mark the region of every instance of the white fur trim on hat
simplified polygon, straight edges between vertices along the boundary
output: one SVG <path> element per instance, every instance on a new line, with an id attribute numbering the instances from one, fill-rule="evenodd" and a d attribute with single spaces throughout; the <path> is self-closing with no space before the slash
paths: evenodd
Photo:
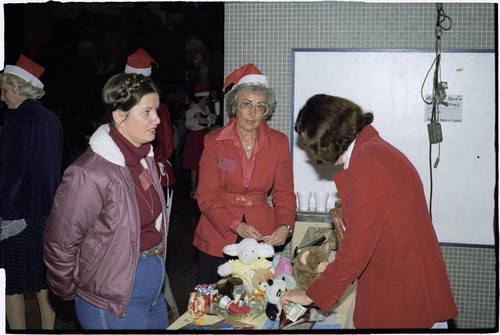
<path id="1" fill-rule="evenodd" d="M 141 74 L 148 77 L 151 75 L 152 71 L 151 67 L 145 68 L 137 68 L 127 65 L 126 64 L 124 72 L 127 73 L 134 73 Z"/>
<path id="2" fill-rule="evenodd" d="M 235 86 L 237 86 L 243 84 L 259 83 L 265 85 L 263 86 L 268 87 L 268 84 L 267 77 L 263 75 L 255 74 L 250 74 L 252 75 L 247 75 L 242 77 Z"/>
<path id="3" fill-rule="evenodd" d="M 205 97 L 209 96 L 209 92 L 198 92 L 200 93 L 195 93 L 194 96 L 197 97 Z"/>
<path id="4" fill-rule="evenodd" d="M 32 85 L 41 89 L 43 89 L 44 86 L 42 82 L 36 77 L 29 72 L 18 66 L 14 65 L 6 65 L 4 71 L 4 73 L 8 73 L 14 75 L 15 75 L 32 84 Z"/>

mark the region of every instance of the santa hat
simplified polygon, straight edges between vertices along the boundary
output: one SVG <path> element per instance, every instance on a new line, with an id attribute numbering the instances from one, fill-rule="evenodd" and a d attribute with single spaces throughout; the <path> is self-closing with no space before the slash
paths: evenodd
<path id="1" fill-rule="evenodd" d="M 38 88 L 43 89 L 44 85 L 39 79 L 43 73 L 45 69 L 41 66 L 25 56 L 21 54 L 16 64 L 17 65 L 6 65 L 3 73 L 8 73 L 17 76 L 30 83 L 34 86 Z"/>
<path id="2" fill-rule="evenodd" d="M 143 49 L 139 48 L 133 53 L 128 57 L 126 66 L 124 72 L 127 73 L 134 73 L 141 74 L 145 76 L 150 76 L 152 72 L 151 65 L 153 63 L 158 66 L 155 60 Z"/>
<path id="3" fill-rule="evenodd" d="M 205 97 L 209 96 L 209 92 L 208 88 L 204 85 L 200 83 L 195 85 L 195 89 L 194 96 L 197 97 Z"/>
<path id="4" fill-rule="evenodd" d="M 224 83 L 223 90 L 226 90 L 229 86 L 233 85 L 232 88 L 242 84 L 261 84 L 268 88 L 267 77 L 263 75 L 261 71 L 252 63 L 248 63 L 240 67 L 235 70 L 226 78 Z"/>

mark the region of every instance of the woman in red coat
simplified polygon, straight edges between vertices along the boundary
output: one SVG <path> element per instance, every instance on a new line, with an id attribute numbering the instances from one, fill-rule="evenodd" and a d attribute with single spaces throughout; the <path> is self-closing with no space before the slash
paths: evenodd
<path id="1" fill-rule="evenodd" d="M 196 230 L 193 243 L 199 250 L 197 283 L 212 283 L 219 280 L 217 271 L 218 266 L 226 261 L 222 251 L 223 247 L 243 238 L 251 237 L 281 247 L 291 235 L 295 221 L 296 209 L 296 201 L 293 184 L 293 168 L 287 136 L 269 127 L 264 119 L 272 114 L 275 104 L 275 93 L 267 84 L 267 80 L 253 64 L 247 64 L 234 71 L 226 80 L 224 88 L 234 84 L 226 94 L 225 100 L 231 119 L 225 127 L 215 129 L 205 136 L 204 149 L 201 159 L 197 199 L 201 214 L 200 220 Z M 273 206 L 269 205 L 267 199 L 268 195 L 272 196 Z"/>
<path id="2" fill-rule="evenodd" d="M 324 310 L 331 310 L 348 286 L 357 279 L 357 292 L 353 320 L 355 328 L 432 328 L 436 323 L 453 319 L 458 313 L 451 290 L 443 258 L 427 207 L 423 187 L 418 173 L 406 156 L 380 137 L 377 131 L 371 125 L 374 116 L 370 113 L 364 113 L 361 108 L 352 102 L 342 98 L 325 95 L 315 95 L 309 99 L 298 114 L 295 129 L 316 159 L 327 164 L 344 164 L 344 170 L 333 176 L 340 196 L 346 228 L 342 247 L 337 253 L 335 259 L 327 268 L 305 291 L 297 290 L 284 294 L 281 299 L 284 304 L 291 302 L 307 305 L 314 303 Z"/>

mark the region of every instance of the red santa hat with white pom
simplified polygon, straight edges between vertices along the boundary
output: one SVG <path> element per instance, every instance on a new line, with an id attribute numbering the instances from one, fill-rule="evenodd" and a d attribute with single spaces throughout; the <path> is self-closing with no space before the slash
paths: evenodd
<path id="1" fill-rule="evenodd" d="M 209 92 L 208 88 L 204 85 L 200 83 L 199 83 L 195 85 L 195 89 L 194 96 L 197 97 L 207 97 L 209 96 Z"/>
<path id="2" fill-rule="evenodd" d="M 41 66 L 27 57 L 21 54 L 16 64 L 17 65 L 5 65 L 4 73 L 11 74 L 17 76 L 30 83 L 34 86 L 38 88 L 43 89 L 44 85 L 39 79 L 44 72 L 45 68 Z"/>
<path id="3" fill-rule="evenodd" d="M 223 88 L 225 92 L 229 87 L 229 91 L 235 87 L 244 84 L 260 84 L 266 87 L 269 87 L 267 77 L 263 75 L 261 71 L 252 63 L 249 63 L 239 67 L 226 77 Z"/>
<path id="4" fill-rule="evenodd" d="M 139 48 L 133 53 L 128 57 L 124 72 L 127 73 L 134 73 L 141 74 L 145 76 L 150 76 L 152 72 L 152 63 L 158 66 L 155 60 L 143 49 Z"/>

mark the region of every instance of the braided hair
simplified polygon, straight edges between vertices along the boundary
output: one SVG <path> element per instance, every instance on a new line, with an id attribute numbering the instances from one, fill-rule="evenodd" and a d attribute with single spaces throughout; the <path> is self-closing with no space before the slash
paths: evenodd
<path id="1" fill-rule="evenodd" d="M 118 110 L 125 112 L 130 111 L 133 107 L 139 103 L 143 96 L 152 93 L 160 94 L 159 89 L 150 77 L 135 73 L 121 73 L 113 76 L 107 81 L 102 90 L 102 98 L 108 121 L 112 121 L 112 112 Z"/>

